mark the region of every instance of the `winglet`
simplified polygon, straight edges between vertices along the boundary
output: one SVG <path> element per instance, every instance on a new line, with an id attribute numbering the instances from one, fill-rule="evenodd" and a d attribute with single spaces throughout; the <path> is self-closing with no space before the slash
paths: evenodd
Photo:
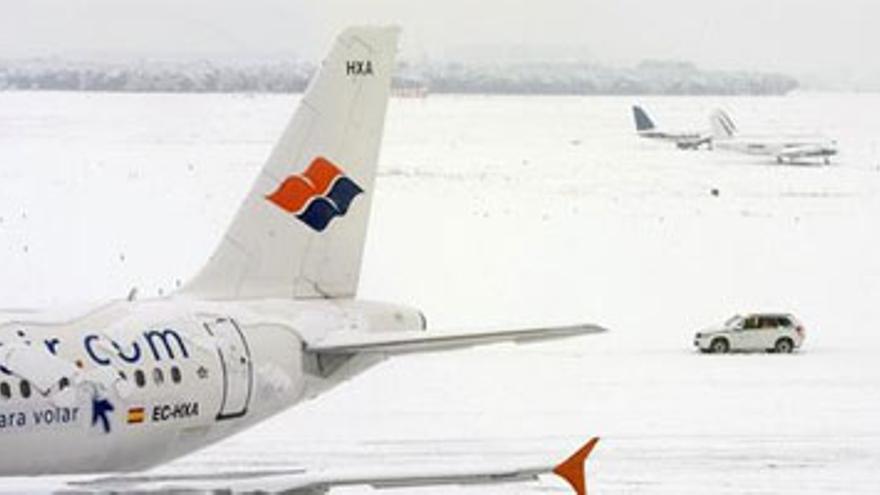
<path id="1" fill-rule="evenodd" d="M 586 476 L 585 464 L 588 457 L 599 441 L 599 437 L 592 437 L 580 450 L 557 466 L 553 471 L 557 475 L 561 477 L 569 483 L 575 491 L 577 495 L 587 495 Z"/>

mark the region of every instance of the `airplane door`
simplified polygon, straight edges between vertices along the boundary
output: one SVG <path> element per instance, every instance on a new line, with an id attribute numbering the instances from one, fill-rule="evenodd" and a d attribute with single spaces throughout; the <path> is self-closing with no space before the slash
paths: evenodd
<path id="1" fill-rule="evenodd" d="M 228 318 L 218 318 L 205 323 L 206 330 L 216 339 L 218 352 L 223 373 L 223 395 L 219 412 L 216 417 L 217 421 L 236 418 L 246 415 L 251 395 L 253 382 L 253 368 L 249 348 L 243 334 L 235 321 Z"/>

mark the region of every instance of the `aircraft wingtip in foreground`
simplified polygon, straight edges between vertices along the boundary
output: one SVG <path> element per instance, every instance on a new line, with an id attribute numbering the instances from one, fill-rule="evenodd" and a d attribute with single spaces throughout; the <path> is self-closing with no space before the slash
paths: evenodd
<path id="1" fill-rule="evenodd" d="M 577 495 L 587 495 L 586 468 L 586 461 L 596 446 L 599 440 L 599 437 L 594 437 L 570 457 L 554 468 L 553 472 L 569 483 Z"/>
<path id="2" fill-rule="evenodd" d="M 471 486 L 518 483 L 535 481 L 544 475 L 553 474 L 565 481 L 576 495 L 588 495 L 586 464 L 600 439 L 594 436 L 572 455 L 558 465 L 544 465 L 521 467 L 499 466 L 475 466 L 451 469 L 433 465 L 419 469 L 385 473 L 368 470 L 349 469 L 343 472 L 329 471 L 310 472 L 297 468 L 249 473 L 198 474 L 167 476 L 113 476 L 67 483 L 80 491 L 105 493 L 112 492 L 159 493 L 178 491 L 184 486 L 187 492 L 210 493 L 228 490 L 230 483 L 235 483 L 236 492 L 258 491 L 309 495 L 324 494 L 334 488 L 362 486 L 378 489 L 395 489 L 434 486 Z"/>
<path id="3" fill-rule="evenodd" d="M 71 320 L 32 315 L 0 315 L 0 438 L 8 455 L 0 456 L 0 477 L 131 471 L 148 468 L 205 447 L 307 399 L 313 398 L 393 355 L 454 349 L 499 342 L 532 342 L 604 332 L 595 325 L 477 332 L 429 332 L 421 311 L 399 305 L 358 300 L 356 294 L 398 37 L 399 28 L 355 27 L 340 34 L 219 245 L 204 268 L 178 293 L 162 299 L 115 301 Z M 368 479 L 349 473 L 319 479 L 322 489 L 367 480 L 390 485 L 405 478 L 410 485 L 502 481 L 511 470 L 486 471 L 450 477 L 430 466 L 409 477 L 389 473 Z M 286 479 L 292 487 L 311 487 L 316 477 L 303 470 L 291 470 Z M 166 480 L 175 487 L 205 479 L 230 485 L 236 478 L 211 476 Z M 571 482 L 580 473 L 570 466 L 561 473 Z M 549 468 L 513 472 L 533 475 L 549 472 Z M 253 473 L 244 478 L 255 484 Z"/>

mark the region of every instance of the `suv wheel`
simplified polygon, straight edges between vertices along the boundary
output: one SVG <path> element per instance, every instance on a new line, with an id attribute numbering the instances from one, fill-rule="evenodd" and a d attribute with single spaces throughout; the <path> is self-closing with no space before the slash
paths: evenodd
<path id="1" fill-rule="evenodd" d="M 781 338 L 775 343 L 774 350 L 778 353 L 790 353 L 793 351 L 794 345 L 790 338 Z"/>
<path id="2" fill-rule="evenodd" d="M 730 348 L 729 343 L 726 339 L 722 338 L 716 338 L 711 342 L 710 347 L 712 353 L 720 354 L 727 353 Z"/>

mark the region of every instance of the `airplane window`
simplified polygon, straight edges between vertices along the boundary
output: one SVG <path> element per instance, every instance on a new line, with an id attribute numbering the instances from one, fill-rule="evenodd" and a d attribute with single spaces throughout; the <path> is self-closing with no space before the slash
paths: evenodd
<path id="1" fill-rule="evenodd" d="M 10 399 L 11 397 L 11 389 L 8 383 L 4 382 L 3 382 L 1 383 L 0 384 L 0 396 L 4 399 Z"/>
<path id="2" fill-rule="evenodd" d="M 59 390 L 63 390 L 68 387 L 70 383 L 68 378 L 66 377 L 62 377 L 59 381 Z"/>
<path id="3" fill-rule="evenodd" d="M 135 381 L 138 387 L 144 387 L 146 382 L 145 376 L 143 371 L 139 369 L 134 372 Z"/>
<path id="4" fill-rule="evenodd" d="M 20 392 L 22 397 L 26 399 L 30 397 L 31 393 L 31 387 L 28 381 L 24 381 L 20 382 Z"/>
<path id="5" fill-rule="evenodd" d="M 154 368 L 153 373 L 153 377 L 155 384 L 160 385 L 164 382 L 164 375 L 161 369 L 159 368 Z"/>
<path id="6" fill-rule="evenodd" d="M 181 378 L 182 378 L 180 369 L 176 366 L 173 366 L 170 371 L 171 376 L 171 380 L 176 384 L 181 382 Z"/>

